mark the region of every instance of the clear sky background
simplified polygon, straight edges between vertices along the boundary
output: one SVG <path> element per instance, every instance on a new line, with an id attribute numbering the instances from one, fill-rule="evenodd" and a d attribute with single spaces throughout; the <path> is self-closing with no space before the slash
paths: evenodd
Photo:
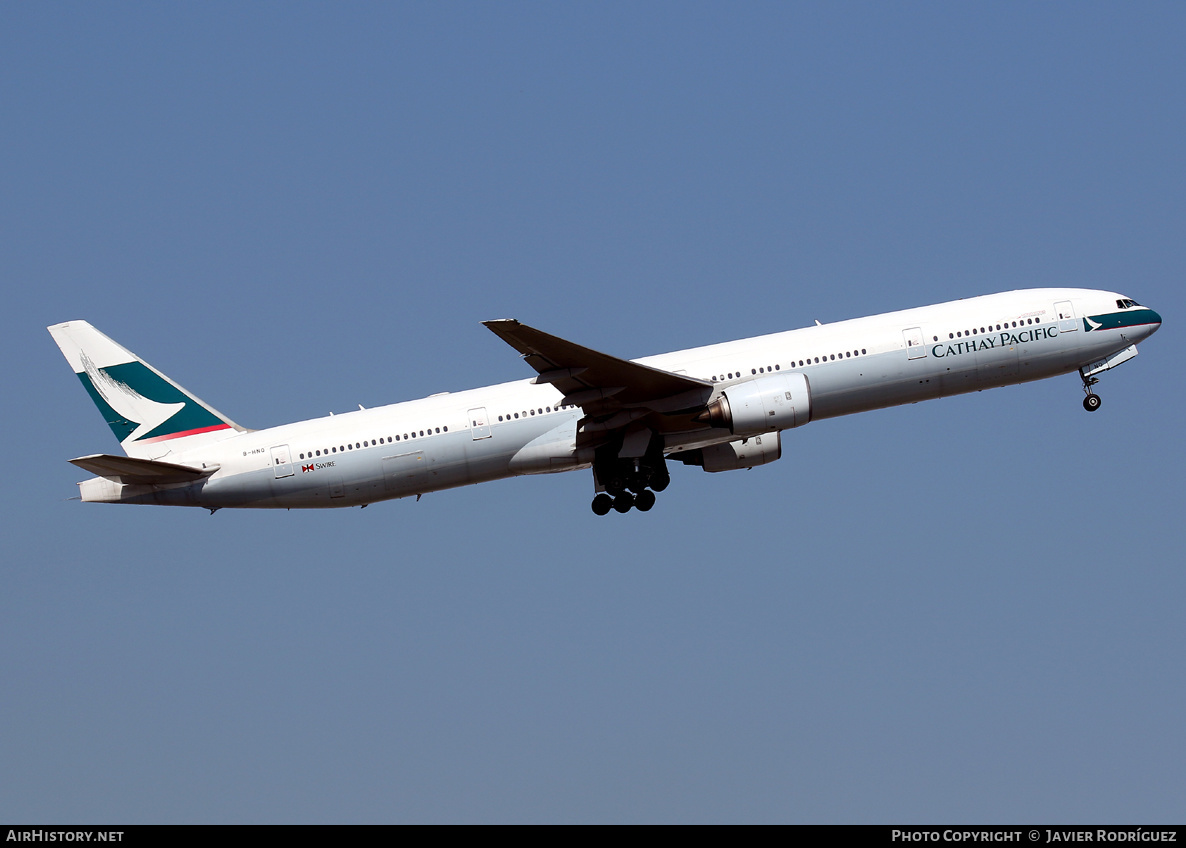
<path id="1" fill-rule="evenodd" d="M 721 3 L 115 4 L 1 2 L 0 7 L 0 265 L 6 444 L 0 632 L 0 820 L 36 822 L 1182 822 L 1186 815 L 1186 666 L 1182 329 L 1186 324 L 1186 7 L 1179 3 Z M 788 432 L 781 462 L 717 476 L 680 465 L 652 513 L 594 517 L 590 472 L 511 480 L 357 510 L 236 512 L 77 504 L 73 457 L 119 449 L 44 327 L 84 317 L 240 423 L 254 428 L 533 375 L 480 321 L 508 316 L 627 358 L 1031 285 L 1112 288 L 1159 310 L 1166 322 L 1134 361 L 1102 377 L 1100 412 L 1085 414 L 1077 376 L 838 419 Z"/>

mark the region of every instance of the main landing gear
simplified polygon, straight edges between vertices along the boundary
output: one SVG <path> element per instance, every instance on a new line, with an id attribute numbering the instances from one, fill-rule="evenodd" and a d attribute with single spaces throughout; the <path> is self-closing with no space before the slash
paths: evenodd
<path id="1" fill-rule="evenodd" d="M 1092 377 L 1087 377 L 1080 374 L 1083 381 L 1083 387 L 1086 395 L 1083 401 L 1083 406 L 1086 411 L 1093 412 L 1099 409 L 1102 403 L 1102 399 L 1091 391 L 1091 387 L 1098 382 L 1098 378 Z"/>
<path id="2" fill-rule="evenodd" d="M 651 490 L 644 490 L 636 494 L 629 492 L 623 492 L 614 497 L 606 493 L 600 493 L 593 499 L 592 506 L 593 512 L 598 515 L 606 515 L 612 509 L 623 514 L 629 511 L 632 507 L 644 512 L 649 511 L 655 504 L 657 499 L 655 493 Z"/>
<path id="3" fill-rule="evenodd" d="M 665 460 L 661 453 L 637 461 L 632 459 L 623 460 L 613 456 L 594 463 L 594 474 L 606 491 L 595 496 L 591 505 L 592 511 L 599 516 L 606 515 L 612 510 L 625 515 L 632 507 L 642 512 L 648 512 L 656 504 L 656 493 L 665 490 L 670 482 Z"/>

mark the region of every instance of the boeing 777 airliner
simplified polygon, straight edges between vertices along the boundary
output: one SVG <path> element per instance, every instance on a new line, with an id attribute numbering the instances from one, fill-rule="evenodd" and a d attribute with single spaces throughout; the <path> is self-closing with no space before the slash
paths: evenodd
<path id="1" fill-rule="evenodd" d="M 820 419 L 1077 372 L 1082 378 L 1087 411 L 1098 410 L 1097 375 L 1137 356 L 1137 345 L 1160 327 L 1161 316 L 1120 293 L 1079 289 L 1035 289 L 1001 293 L 707 346 L 629 361 L 576 344 L 509 319 L 484 322 L 538 373 L 529 379 L 257 430 L 241 427 L 84 321 L 51 325 L 49 331 L 120 442 L 125 456 L 97 454 L 70 461 L 97 476 L 79 483 L 82 501 L 205 507 L 300 508 L 356 506 L 508 477 L 592 468 L 595 513 L 648 511 L 669 483 L 668 458 L 715 472 L 761 466 L 782 456 L 781 432 Z"/>

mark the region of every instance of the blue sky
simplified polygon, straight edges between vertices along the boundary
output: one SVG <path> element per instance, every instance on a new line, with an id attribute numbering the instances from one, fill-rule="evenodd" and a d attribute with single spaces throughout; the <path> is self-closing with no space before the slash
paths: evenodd
<path id="1" fill-rule="evenodd" d="M 0 5 L 0 256 L 9 445 L 0 626 L 0 820 L 47 822 L 1160 822 L 1182 820 L 1186 787 L 1182 398 L 1174 368 L 1184 296 L 1186 12 L 1180 4 L 21 4 Z M 630 357 L 1007 289 L 1066 285 L 1115 289 L 1157 309 L 1167 322 L 1136 360 L 1103 377 L 1101 412 L 1083 413 L 1078 378 L 1068 377 L 814 424 L 787 434 L 782 461 L 760 469 L 711 476 L 681 465 L 652 513 L 593 517 L 588 472 L 502 482 L 351 511 L 207 512 L 78 504 L 69 458 L 118 448 L 43 328 L 84 317 L 243 425 L 259 427 L 531 375 L 480 320 L 511 316 L 587 345 Z"/>

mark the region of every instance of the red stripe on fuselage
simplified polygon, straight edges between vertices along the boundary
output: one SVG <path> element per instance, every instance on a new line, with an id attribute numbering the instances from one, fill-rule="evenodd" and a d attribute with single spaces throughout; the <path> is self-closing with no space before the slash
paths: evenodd
<path id="1" fill-rule="evenodd" d="M 220 423 L 211 426 L 173 433 L 140 440 L 137 442 L 148 443 L 157 442 L 167 440 L 230 428 L 230 424 Z"/>

